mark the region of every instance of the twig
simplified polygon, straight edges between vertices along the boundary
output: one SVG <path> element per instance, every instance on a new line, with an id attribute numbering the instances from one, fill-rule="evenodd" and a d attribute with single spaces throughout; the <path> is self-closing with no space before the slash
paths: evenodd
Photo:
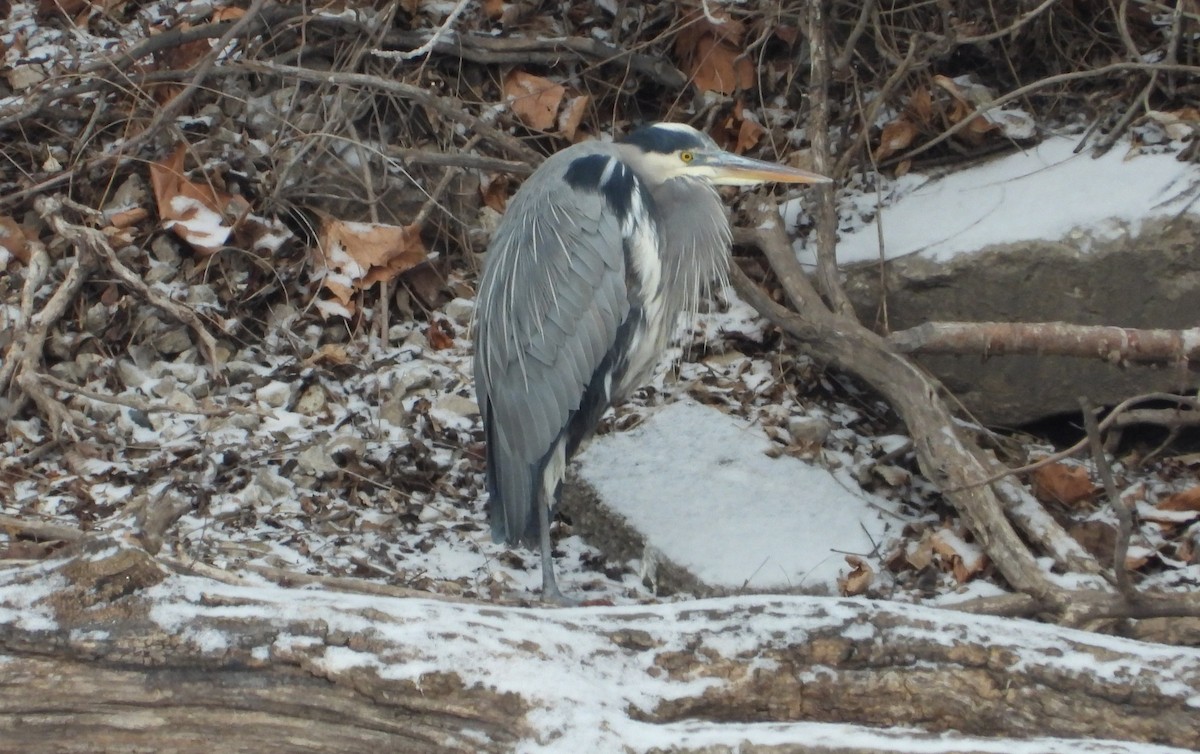
<path id="1" fill-rule="evenodd" d="M 961 120 L 931 139 L 887 161 L 892 164 L 913 158 L 937 146 L 971 125 L 977 117 L 1036 91 L 1054 85 L 1094 78 L 1102 78 L 1130 72 L 1162 72 L 1183 74 L 1195 77 L 1200 75 L 1200 66 L 1164 63 L 1119 62 L 1084 71 L 1074 71 L 1047 77 L 1010 91 L 986 103 L 979 105 Z"/>
<path id="2" fill-rule="evenodd" d="M 870 138 L 871 127 L 876 121 L 881 110 L 889 104 L 893 93 L 909 76 L 915 63 L 917 47 L 916 39 L 911 39 L 904 57 L 897 64 L 882 86 L 873 91 L 872 100 L 864 112 L 859 107 L 859 121 L 861 125 L 853 142 L 847 146 L 836 162 L 831 174 L 836 176 L 846 174 L 849 170 L 851 162 L 857 159 L 862 150 L 871 151 L 866 148 Z M 872 168 L 878 171 L 878 165 L 873 161 Z"/>
<path id="3" fill-rule="evenodd" d="M 129 287 L 151 304 L 190 328 L 199 340 L 202 351 L 210 367 L 210 375 L 214 380 L 220 379 L 222 371 L 215 338 L 210 334 L 198 314 L 191 307 L 173 300 L 159 293 L 152 288 L 138 275 L 121 262 L 115 251 L 100 232 L 89 229 L 80 229 L 92 232 L 97 236 L 95 246 L 101 257 L 106 260 L 108 268 Z"/>
<path id="4" fill-rule="evenodd" d="M 0 514 L 0 529 L 23 536 L 44 541 L 54 541 L 77 542 L 86 537 L 87 533 L 77 528 L 51 523 L 33 520 L 16 516 Z"/>
<path id="5" fill-rule="evenodd" d="M 172 120 L 191 100 L 209 74 L 219 57 L 225 54 L 228 44 L 243 31 L 257 24 L 258 17 L 266 3 L 266 0 L 253 0 L 242 17 L 238 19 L 221 35 L 213 46 L 191 70 L 189 80 L 181 92 L 156 111 L 149 125 L 127 141 L 121 146 L 126 153 L 135 153 L 140 145 L 156 135 L 162 124 Z"/>
<path id="6" fill-rule="evenodd" d="M 170 413 L 184 415 L 195 415 L 209 417 L 222 417 L 238 415 L 249 415 L 261 418 L 272 418 L 274 414 L 252 407 L 238 407 L 216 408 L 198 406 L 190 409 L 151 403 L 136 399 L 99 393 L 65 381 L 46 373 L 38 374 L 38 379 L 62 391 L 74 394 L 91 401 L 122 406 L 145 413 Z"/>
<path id="7" fill-rule="evenodd" d="M 487 65 L 522 64 L 558 65 L 568 57 L 600 64 L 624 64 L 635 73 L 644 76 L 667 89 L 678 90 L 686 86 L 689 78 L 662 56 L 643 54 L 628 50 L 587 37 L 529 38 L 508 36 L 496 37 L 473 33 L 450 35 L 436 42 L 434 48 L 436 52 L 464 60 Z M 401 47 L 411 47 L 428 38 L 429 32 L 393 32 L 384 40 L 389 44 Z"/>
<path id="8" fill-rule="evenodd" d="M 388 51 L 376 49 L 371 51 L 374 55 L 386 59 L 411 60 L 425 56 L 431 53 L 437 44 L 450 33 L 450 29 L 472 0 L 459 0 L 442 24 L 430 36 L 426 42 L 410 52 Z"/>
<path id="9" fill-rule="evenodd" d="M 1186 413 L 1177 408 L 1173 409 L 1147 409 L 1129 410 L 1116 417 L 1111 426 L 1115 429 L 1123 429 L 1130 426 L 1141 425 L 1153 425 L 1173 429 L 1177 429 L 1200 426 L 1200 408 L 1196 408 Z"/>
<path id="10" fill-rule="evenodd" d="M 1011 35 L 1030 22 L 1035 19 L 1052 6 L 1056 4 L 1061 0 L 1044 0 L 1040 5 L 1023 14 L 1006 27 L 985 34 L 954 39 L 956 44 L 963 45 L 971 45 L 980 44 Z"/>
<path id="11" fill-rule="evenodd" d="M 1113 571 L 1116 585 L 1121 594 L 1131 600 L 1136 599 L 1137 593 L 1131 579 L 1126 565 L 1129 543 L 1133 529 L 1132 515 L 1124 500 L 1117 491 L 1111 468 L 1104 452 L 1102 439 L 1095 413 L 1090 401 L 1084 396 L 1079 396 L 1079 401 L 1093 462 L 1100 477 L 1110 504 L 1118 520 L 1118 529 L 1114 544 L 1113 561 Z"/>
<path id="12" fill-rule="evenodd" d="M 450 153 L 430 150 L 387 146 L 385 151 L 386 155 L 400 160 L 408 164 L 414 164 L 482 170 L 489 172 L 499 172 L 519 176 L 526 176 L 532 173 L 534 168 L 526 162 L 513 161 L 459 151 Z"/>
<path id="13" fill-rule="evenodd" d="M 1174 402 L 1180 405 L 1188 406 L 1194 410 L 1200 410 L 1200 400 L 1169 393 L 1149 393 L 1127 399 L 1119 404 L 1099 423 L 1098 428 L 1102 433 L 1114 425 L 1122 414 L 1135 404 L 1152 400 Z M 1025 474 L 1077 454 L 1087 446 L 1089 440 L 1085 437 L 1066 449 L 1056 452 L 1036 462 L 1019 467 L 1007 469 L 983 480 L 978 484 L 991 484 L 1005 477 Z"/>
<path id="14" fill-rule="evenodd" d="M 831 83 L 829 44 L 822 2 L 811 2 L 808 11 L 808 34 L 811 46 L 811 79 L 809 89 L 811 112 L 807 129 L 811 142 L 815 171 L 825 174 L 832 165 L 829 137 L 829 90 Z M 836 253 L 836 238 L 837 220 L 834 185 L 816 186 L 817 261 L 817 278 L 823 292 L 830 302 L 833 312 L 841 316 L 854 317 L 854 308 L 840 282 Z"/>
<path id="15" fill-rule="evenodd" d="M 861 5 L 859 15 L 840 52 L 833 63 L 833 70 L 840 72 L 848 68 L 858 42 L 865 30 L 876 6 L 876 0 L 864 0 Z M 867 121 L 868 124 L 873 121 Z"/>
<path id="16" fill-rule="evenodd" d="M 423 88 L 375 75 L 327 71 L 261 61 L 247 61 L 222 67 L 221 73 L 228 75 L 250 71 L 320 83 L 356 87 L 383 92 L 409 99 L 434 110 L 451 121 L 461 123 L 493 144 L 535 165 L 540 163 L 544 156 L 480 118 L 465 111 L 460 101 L 451 98 L 438 96 Z"/>
<path id="17" fill-rule="evenodd" d="M 63 431 L 76 440 L 78 424 L 68 409 L 50 396 L 42 389 L 37 378 L 50 328 L 62 318 L 97 264 L 96 237 L 69 223 L 62 217 L 63 202 L 42 196 L 35 203 L 36 211 L 64 241 L 72 245 L 76 252 L 71 268 L 54 293 L 40 311 L 30 317 L 27 329 L 19 340 L 14 341 L 5 359 L 5 369 L 0 375 L 0 389 L 15 382 L 27 398 L 33 400 L 50 422 L 52 431 L 56 439 Z M 17 401 L 10 411 L 10 416 L 20 409 L 22 401 Z"/>
<path id="18" fill-rule="evenodd" d="M 251 26 L 258 27 L 258 15 L 267 0 L 255 0 L 247 12 L 235 22 L 211 24 L 187 33 L 167 33 L 155 36 L 147 43 L 113 60 L 107 59 L 83 68 L 81 73 L 94 72 L 110 66 L 118 70 L 149 54 L 189 41 L 207 39 L 221 35 L 213 48 L 198 65 L 188 71 L 172 72 L 176 76 L 188 72 L 188 82 L 184 90 L 165 106 L 155 112 L 150 124 L 119 144 L 116 150 L 99 154 L 72 166 L 34 185 L 0 198 L 0 207 L 14 204 L 57 187 L 79 175 L 85 175 L 107 165 L 119 166 L 135 158 L 139 147 L 154 137 L 163 124 L 176 115 L 187 104 L 209 74 L 217 60 L 234 37 Z M 0 118 L 0 128 L 15 123 L 40 111 L 56 100 L 61 99 L 79 91 L 88 91 L 110 83 L 98 76 L 94 80 L 77 87 L 69 87 L 46 95 L 33 104 Z"/>

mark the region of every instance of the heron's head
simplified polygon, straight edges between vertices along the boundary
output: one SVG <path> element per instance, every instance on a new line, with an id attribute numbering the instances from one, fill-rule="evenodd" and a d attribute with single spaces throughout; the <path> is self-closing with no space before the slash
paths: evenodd
<path id="1" fill-rule="evenodd" d="M 830 179 L 815 173 L 774 163 L 747 158 L 721 149 L 711 137 L 688 125 L 677 123 L 659 123 L 639 128 L 620 140 L 640 168 L 639 172 L 645 177 L 661 183 L 676 178 L 691 177 L 705 180 L 714 185 L 752 186 L 770 182 L 793 183 L 829 183 Z"/>

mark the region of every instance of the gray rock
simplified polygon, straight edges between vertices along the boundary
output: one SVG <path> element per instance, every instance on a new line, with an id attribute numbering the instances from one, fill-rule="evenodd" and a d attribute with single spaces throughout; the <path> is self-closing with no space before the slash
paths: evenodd
<path id="1" fill-rule="evenodd" d="M 1110 325 L 1139 328 L 1185 328 L 1200 324 L 1200 218 L 1185 216 L 1171 220 L 1146 220 L 1139 234 L 1104 242 L 1078 233 L 1061 240 L 1002 246 L 940 263 L 915 254 L 885 263 L 882 283 L 892 332 L 930 321 L 1057 321 L 1086 325 Z M 1200 385 L 1200 374 L 1182 369 L 1140 365 L 1118 366 L 1101 360 L 1043 355 L 1006 355 L 987 358 L 984 354 L 918 356 L 916 360 L 938 377 L 980 421 L 992 425 L 1015 425 L 1062 413 L 1078 413 L 1078 397 L 1085 394 L 1094 404 L 1112 404 L 1139 393 L 1188 389 Z M 878 263 L 847 269 L 844 285 L 863 321 L 871 324 L 880 308 L 881 283 Z"/>
<path id="2" fill-rule="evenodd" d="M 192 345 L 190 336 L 187 327 L 179 325 L 161 331 L 153 338 L 153 346 L 163 354 L 176 355 L 188 350 Z"/>
<path id="3" fill-rule="evenodd" d="M 319 478 L 337 473 L 340 469 L 336 462 L 331 458 L 325 446 L 321 445 L 311 445 L 297 455 L 296 459 L 299 467 L 305 472 Z"/>
<path id="4" fill-rule="evenodd" d="M 319 384 L 312 384 L 303 392 L 297 401 L 295 408 L 297 412 L 312 416 L 325 413 L 327 405 L 327 397 L 324 388 Z"/>
<path id="5" fill-rule="evenodd" d="M 474 310 L 474 303 L 468 300 L 460 298 L 456 298 L 447 303 L 443 308 L 443 313 L 455 323 L 461 326 L 466 326 L 470 323 Z"/>
<path id="6" fill-rule="evenodd" d="M 297 388 L 293 384 L 278 381 L 271 381 L 254 391 L 256 399 L 272 408 L 283 408 L 290 404 Z"/>
<path id="7" fill-rule="evenodd" d="M 793 442 L 800 445 L 823 446 L 832 431 L 832 424 L 827 418 L 816 416 L 806 416 L 799 415 L 788 418 L 788 432 Z"/>

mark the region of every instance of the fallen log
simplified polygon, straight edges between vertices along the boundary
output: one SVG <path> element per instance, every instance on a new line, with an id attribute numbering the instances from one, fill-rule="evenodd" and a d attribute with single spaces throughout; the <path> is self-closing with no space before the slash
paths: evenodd
<path id="1" fill-rule="evenodd" d="M 0 739 L 12 751 L 342 752 L 657 751 L 995 751 L 996 738 L 1035 740 L 1039 751 L 1193 751 L 1200 690 L 1200 650 L 1153 645 L 1023 621 L 855 599 L 754 596 L 665 604 L 555 610 L 226 583 L 172 572 L 143 550 L 114 539 L 94 539 L 72 547 L 71 556 L 0 572 Z"/>

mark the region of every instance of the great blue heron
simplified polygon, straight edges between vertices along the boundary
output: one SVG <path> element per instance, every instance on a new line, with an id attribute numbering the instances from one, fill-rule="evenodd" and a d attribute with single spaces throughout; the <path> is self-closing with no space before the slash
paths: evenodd
<path id="1" fill-rule="evenodd" d="M 720 149 L 710 137 L 685 124 L 660 123 L 640 128 L 616 143 L 589 141 L 558 152 L 545 161 L 513 196 L 489 247 L 477 298 L 474 372 L 487 443 L 486 479 L 493 539 L 540 547 L 544 599 L 565 603 L 554 576 L 549 527 L 551 508 L 559 498 L 567 461 L 590 436 L 607 408 L 621 401 L 650 377 L 683 311 L 694 311 L 705 286 L 725 273 L 732 234 L 716 185 L 748 186 L 766 182 L 819 183 L 829 180 L 815 173 L 742 157 Z"/>

